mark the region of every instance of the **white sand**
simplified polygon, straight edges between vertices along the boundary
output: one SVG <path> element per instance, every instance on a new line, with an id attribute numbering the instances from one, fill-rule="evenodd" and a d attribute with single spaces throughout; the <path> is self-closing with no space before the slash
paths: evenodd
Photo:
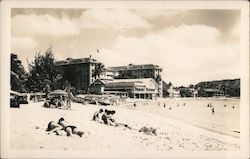
<path id="1" fill-rule="evenodd" d="M 229 129 L 229 125 L 232 124 L 230 129 L 238 129 L 239 125 L 237 115 L 228 110 L 229 116 L 226 111 L 222 117 L 215 114 L 221 112 L 218 109 L 213 117 L 210 112 L 207 112 L 207 107 L 202 105 L 198 106 L 195 102 L 189 101 L 185 108 L 178 108 L 181 116 L 177 116 L 177 108 L 172 110 L 172 113 L 159 113 L 165 111 L 160 108 L 154 108 L 153 113 L 148 113 L 151 107 L 158 107 L 151 102 L 151 106 L 142 104 L 135 109 L 131 106 L 109 106 L 104 108 L 116 110 L 115 118 L 118 122 L 125 123 L 134 128 L 139 129 L 144 126 L 150 126 L 157 128 L 158 134 L 157 136 L 146 135 L 135 130 L 130 130 L 123 127 L 113 127 L 104 125 L 90 120 L 92 116 L 101 107 L 94 105 L 83 105 L 74 103 L 71 110 L 64 110 L 43 108 L 41 103 L 31 103 L 27 105 L 21 105 L 21 109 L 11 109 L 10 114 L 11 120 L 11 125 L 10 144 L 11 148 L 20 150 L 23 149 L 37 149 L 84 150 L 91 150 L 95 149 L 102 150 L 160 150 L 164 151 L 169 150 L 190 150 L 194 151 L 213 150 L 219 151 L 222 150 L 239 150 L 239 139 L 237 135 L 231 134 L 226 131 L 217 131 L 218 127 L 220 128 L 224 125 L 225 129 Z M 64 117 L 68 121 L 86 133 L 81 138 L 78 136 L 66 137 L 68 136 L 58 136 L 54 134 L 48 134 L 45 130 L 50 121 L 57 121 L 60 117 Z M 211 125 L 211 123 L 217 123 L 216 128 L 212 128 L 212 131 L 208 130 L 207 127 L 201 128 L 193 125 Z M 193 120 L 185 120 L 191 116 L 193 116 Z M 229 119 L 233 113 L 235 119 Z M 176 102 L 172 100 L 167 102 Z M 200 115 L 196 116 L 198 111 Z M 190 103 L 194 103 L 193 107 Z M 239 108 L 234 110 L 237 112 Z M 202 103 L 205 101 L 199 101 Z"/>

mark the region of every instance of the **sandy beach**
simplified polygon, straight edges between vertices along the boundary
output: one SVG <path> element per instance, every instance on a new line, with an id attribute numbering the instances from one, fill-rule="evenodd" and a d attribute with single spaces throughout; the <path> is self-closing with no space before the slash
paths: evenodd
<path id="1" fill-rule="evenodd" d="M 20 109 L 11 108 L 10 113 L 10 127 L 11 131 L 10 148 L 20 150 L 48 149 L 71 150 L 91 150 L 95 149 L 102 150 L 146 150 L 169 151 L 181 150 L 196 151 L 205 151 L 203 150 L 220 151 L 224 150 L 237 151 L 240 149 L 239 128 L 239 100 L 210 100 L 213 104 L 215 108 L 215 113 L 213 116 L 210 109 L 205 106 L 209 99 L 204 100 L 200 99 L 195 100 L 185 99 L 180 99 L 176 100 L 170 99 L 165 100 L 137 102 L 135 108 L 132 103 L 126 104 L 120 104 L 120 106 L 109 106 L 85 105 L 74 103 L 72 105 L 72 110 L 66 110 L 43 108 L 41 102 L 22 105 Z M 75 136 L 68 137 L 49 134 L 46 130 L 47 126 L 50 121 L 57 121 L 60 117 L 64 117 L 69 122 L 76 126 L 85 133 L 83 137 Z M 124 127 L 117 127 L 104 125 L 91 120 L 94 113 L 102 107 L 106 109 L 115 110 L 116 114 L 114 116 L 117 122 L 123 123 L 127 124 L 133 128 L 132 130 Z M 158 136 L 148 135 L 137 131 L 144 126 L 156 127 Z M 230 106 L 235 104 L 235 109 L 230 108 Z M 178 101 L 179 107 L 175 106 Z M 227 108 L 223 107 L 226 102 Z M 185 106 L 181 105 L 186 102 Z M 172 106 L 172 110 L 168 109 Z"/>

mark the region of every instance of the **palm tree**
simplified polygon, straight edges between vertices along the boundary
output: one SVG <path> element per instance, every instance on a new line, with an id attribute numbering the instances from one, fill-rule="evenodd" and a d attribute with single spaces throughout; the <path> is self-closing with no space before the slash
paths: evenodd
<path id="1" fill-rule="evenodd" d="M 95 70 L 93 72 L 92 77 L 96 77 L 94 78 L 99 77 L 101 76 L 99 75 L 105 71 L 105 67 L 103 63 L 97 63 L 95 67 Z"/>

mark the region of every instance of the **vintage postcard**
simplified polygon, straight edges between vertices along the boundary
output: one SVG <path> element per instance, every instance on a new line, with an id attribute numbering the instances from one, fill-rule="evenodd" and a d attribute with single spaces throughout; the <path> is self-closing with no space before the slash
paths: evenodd
<path id="1" fill-rule="evenodd" d="M 1 8 L 1 158 L 202 158 L 249 158 L 249 152 L 249 2 L 244 1 L 88 1 L 1 1 Z"/>

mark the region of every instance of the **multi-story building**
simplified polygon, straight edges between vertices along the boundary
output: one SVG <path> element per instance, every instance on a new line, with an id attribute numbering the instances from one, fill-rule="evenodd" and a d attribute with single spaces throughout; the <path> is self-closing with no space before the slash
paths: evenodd
<path id="1" fill-rule="evenodd" d="M 78 59 L 68 58 L 65 60 L 60 61 L 56 61 L 55 64 L 56 67 L 60 72 L 65 80 L 69 81 L 69 83 L 77 89 L 80 90 L 87 92 L 91 83 L 95 81 L 98 77 L 97 76 L 93 76 L 93 74 L 98 64 L 100 64 L 101 63 L 90 57 L 88 58 L 82 58 Z"/>
<path id="2" fill-rule="evenodd" d="M 124 66 L 112 67 L 106 68 L 110 71 L 113 72 L 115 78 L 120 79 L 129 79 L 148 78 L 153 78 L 156 82 L 158 85 L 158 94 L 156 94 L 160 97 L 162 97 L 163 93 L 163 84 L 161 78 L 161 76 L 162 68 L 157 65 L 150 64 L 140 65 L 128 64 L 130 65 Z"/>

